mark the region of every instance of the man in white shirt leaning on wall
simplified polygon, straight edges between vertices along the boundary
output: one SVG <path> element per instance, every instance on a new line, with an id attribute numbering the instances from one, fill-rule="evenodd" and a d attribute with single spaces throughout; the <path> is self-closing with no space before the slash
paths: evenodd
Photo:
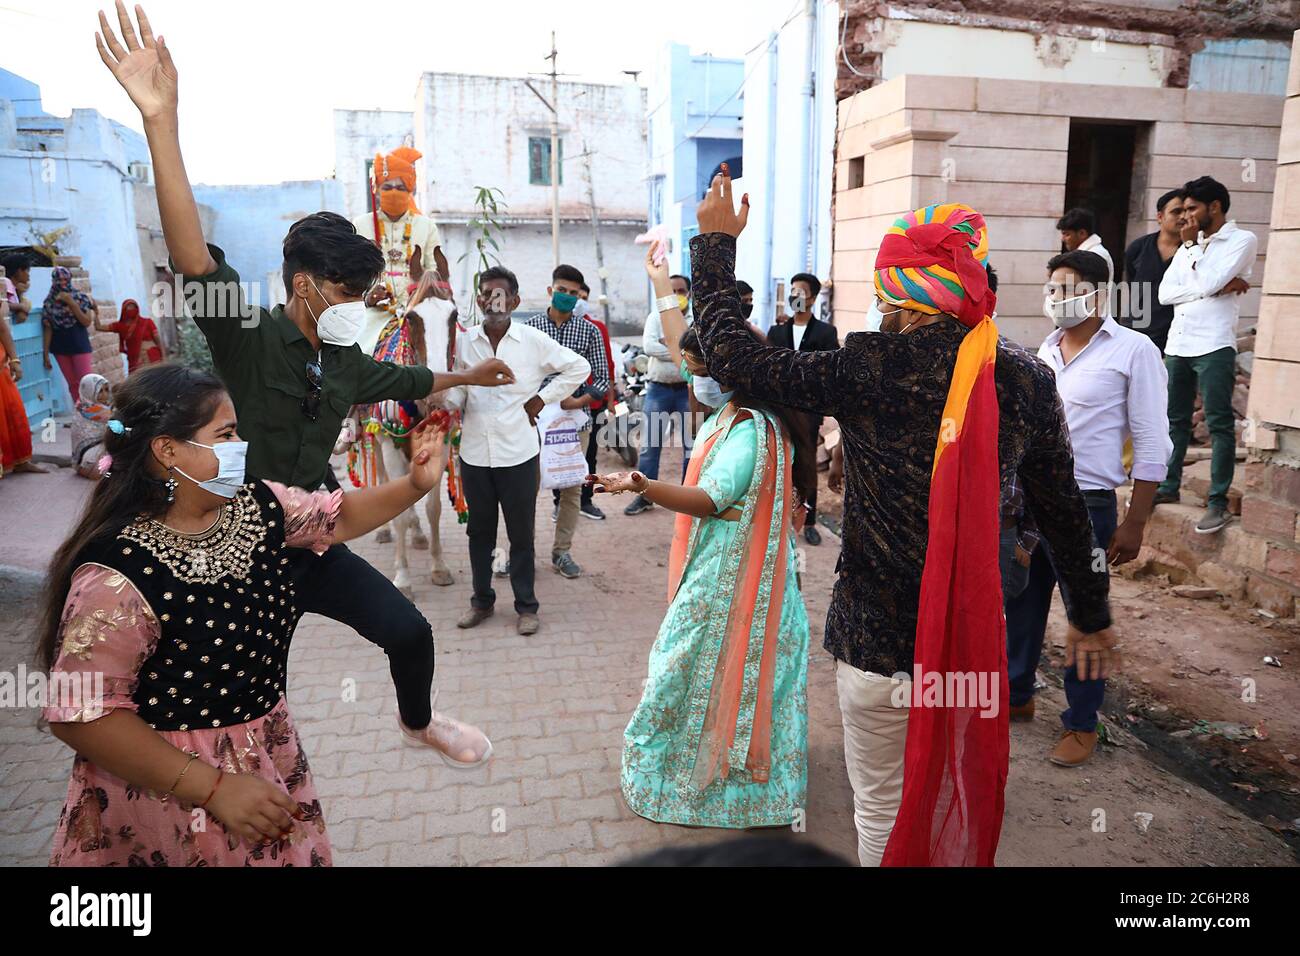
<path id="1" fill-rule="evenodd" d="M 1185 184 L 1183 240 L 1161 282 L 1158 295 L 1160 303 L 1174 306 L 1174 316 L 1165 349 L 1169 383 L 1168 412 L 1172 449 L 1167 476 L 1157 492 L 1156 504 L 1178 502 L 1184 456 L 1192 431 L 1192 413 L 1198 386 L 1211 439 L 1211 476 L 1206 512 L 1194 529 L 1199 533 L 1215 533 L 1228 523 L 1227 497 L 1235 471 L 1236 441 L 1232 397 L 1236 374 L 1236 345 L 1242 293 L 1248 291 L 1258 246 L 1257 237 L 1226 217 L 1231 203 L 1228 189 L 1208 175 Z"/>
<path id="2" fill-rule="evenodd" d="M 566 400 L 592 373 L 588 361 L 538 329 L 510 320 L 520 301 L 518 280 L 512 272 L 497 265 L 480 274 L 478 300 L 485 321 L 458 337 L 456 367 L 477 362 L 482 355 L 501 358 L 515 371 L 515 382 L 493 389 L 466 386 L 449 389 L 443 404 L 464 411 L 459 452 L 464 491 L 469 511 L 467 527 L 473 586 L 470 609 L 458 620 L 458 628 L 472 628 L 493 614 L 492 561 L 497 538 L 498 510 L 504 516 L 510 548 L 509 574 L 518 618 L 517 633 L 528 636 L 539 630 L 538 605 L 534 590 L 534 544 L 536 501 L 540 482 L 539 464 L 540 440 L 536 420 L 544 405 Z"/>

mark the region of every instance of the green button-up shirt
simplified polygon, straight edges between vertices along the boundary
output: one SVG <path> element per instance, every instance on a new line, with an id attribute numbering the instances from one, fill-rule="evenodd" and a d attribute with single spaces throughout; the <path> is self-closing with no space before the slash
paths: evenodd
<path id="1" fill-rule="evenodd" d="M 319 354 L 279 305 L 270 311 L 246 305 L 237 275 L 217 246 L 208 245 L 217 267 L 210 275 L 184 278 L 187 310 L 207 339 L 216 371 L 228 389 L 236 409 L 240 437 L 248 442 L 247 476 L 313 489 L 320 486 L 328 470 L 328 461 L 345 417 L 354 404 L 426 398 L 433 389 L 433 374 L 429 368 L 375 361 L 357 346 L 323 345 Z M 309 391 L 306 364 L 319 358 L 323 371 L 323 386 L 318 416 L 313 422 L 302 411 L 302 401 Z"/>

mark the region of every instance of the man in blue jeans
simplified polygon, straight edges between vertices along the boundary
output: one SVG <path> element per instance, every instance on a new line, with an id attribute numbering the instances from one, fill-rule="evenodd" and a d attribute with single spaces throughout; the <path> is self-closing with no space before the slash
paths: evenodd
<path id="1" fill-rule="evenodd" d="M 679 368 L 673 364 L 664 337 L 660 312 L 670 308 L 680 308 L 690 325 L 689 304 L 690 280 L 682 275 L 670 276 L 673 294 L 659 299 L 645 322 L 642 347 L 649 359 L 644 407 L 645 429 L 637 470 L 651 479 L 658 479 L 660 453 L 667 441 L 670 427 L 683 443 L 682 474 L 684 480 L 689 457 L 690 442 L 686 434 L 689 408 L 688 386 Z M 653 504 L 638 494 L 625 509 L 626 515 L 635 515 L 653 508 Z"/>
<path id="2" fill-rule="evenodd" d="M 1158 348 L 1147 336 L 1118 324 L 1103 308 L 1110 292 L 1108 263 L 1095 253 L 1078 250 L 1057 256 L 1049 262 L 1044 312 L 1056 327 L 1039 349 L 1038 357 L 1054 370 L 1074 453 L 1074 476 L 1086 502 L 1092 526 L 1095 571 L 1136 558 L 1159 482 L 1164 479 L 1171 449 L 1166 412 L 1167 375 Z M 1056 579 L 1050 548 L 1031 533 L 1032 515 L 1025 512 L 1014 481 L 1003 491 L 1001 557 L 1007 630 L 1010 719 L 1024 721 L 1034 718 L 1034 686 Z M 1068 706 L 1061 716 L 1062 734 L 1048 759 L 1060 766 L 1075 767 L 1089 760 L 1097 741 L 1096 725 L 1105 690 L 1105 679 L 1081 680 L 1073 666 L 1066 668 L 1064 683 Z M 1116 489 L 1129 479 L 1123 461 L 1125 444 L 1131 437 L 1133 448 L 1133 492 L 1123 524 L 1118 523 Z"/>

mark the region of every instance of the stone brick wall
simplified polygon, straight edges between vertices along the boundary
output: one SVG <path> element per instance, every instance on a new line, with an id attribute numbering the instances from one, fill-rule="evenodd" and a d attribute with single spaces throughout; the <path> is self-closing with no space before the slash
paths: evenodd
<path id="1" fill-rule="evenodd" d="M 1127 242 L 1155 228 L 1150 219 L 1159 194 L 1207 172 L 1230 184 L 1233 218 L 1261 240 L 1252 285 L 1258 286 L 1269 247 L 1269 218 L 1283 104 L 1282 97 L 1162 88 L 1118 88 L 1072 83 L 905 74 L 839 102 L 833 266 L 835 324 L 841 335 L 861 329 L 873 296 L 869 271 L 884 231 L 899 214 L 930 202 L 962 201 L 981 211 L 988 221 L 992 260 L 999 274 L 998 324 L 1004 335 L 1035 348 L 1052 328 L 1042 314 L 1044 266 L 1061 245 L 1055 222 L 1064 210 L 1071 118 L 1077 117 L 1143 124 L 1150 132 L 1132 181 Z M 1248 332 L 1259 312 L 1260 292 L 1256 287 L 1242 298 L 1239 331 Z M 1243 182 L 1242 156 L 1250 157 L 1254 177 Z"/>
<path id="2" fill-rule="evenodd" d="M 92 350 L 93 371 L 104 376 L 115 386 L 125 379 L 118 335 L 112 333 L 96 331 L 92 325 L 89 334 Z M 67 266 L 71 271 L 73 284 L 76 289 L 90 296 L 95 301 L 101 321 L 107 323 L 117 320 L 118 306 L 114 301 L 95 298 L 89 272 L 81 266 L 79 257 L 60 257 L 59 264 Z"/>
<path id="3" fill-rule="evenodd" d="M 1058 0 L 840 0 L 845 15 L 843 51 L 837 57 L 836 95 L 841 99 L 874 85 L 872 74 L 880 71 L 883 47 L 889 43 L 887 19 L 892 18 L 1052 34 L 1091 41 L 1101 29 L 1112 41 L 1142 43 L 1163 51 L 1167 86 L 1188 87 L 1191 55 L 1204 48 L 1205 40 L 1241 36 L 1288 40 L 1300 18 L 1299 0 L 1235 0 L 1231 2 L 1204 2 L 1200 0 L 1102 0 L 1086 3 Z M 857 75 L 846 66 L 846 59 L 855 65 Z"/>

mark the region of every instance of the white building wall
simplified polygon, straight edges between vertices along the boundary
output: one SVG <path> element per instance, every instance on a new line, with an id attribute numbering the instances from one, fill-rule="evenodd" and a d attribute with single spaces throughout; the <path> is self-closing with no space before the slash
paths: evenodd
<path id="1" fill-rule="evenodd" d="M 763 328 L 770 327 L 777 311 L 776 286 L 798 272 L 812 272 L 826 284 L 831 272 L 831 204 L 836 121 L 834 88 L 839 19 L 835 0 L 820 0 L 814 42 L 810 45 L 808 16 L 789 21 L 776 36 L 747 55 L 744 100 L 744 177 L 736 185 L 737 194 L 749 193 L 751 205 L 749 225 L 738 242 L 737 275 L 755 288 L 754 320 Z M 815 105 L 809 109 L 809 81 L 815 75 Z M 822 305 L 829 303 L 829 293 L 823 293 Z"/>
<path id="2" fill-rule="evenodd" d="M 472 247 L 464 224 L 475 214 L 476 186 L 494 187 L 504 192 L 502 262 L 520 277 L 525 308 L 543 305 L 552 265 L 550 220 L 551 186 L 529 183 L 529 136 L 549 137 L 550 112 L 521 79 L 457 74 L 425 73 L 418 86 L 413 119 L 414 144 L 424 155 L 418 167 L 417 203 L 441 226 L 459 308 L 468 312 L 476 253 L 460 259 Z M 631 241 L 645 226 L 646 169 L 644 125 L 645 91 L 635 84 L 613 84 L 559 83 L 559 109 L 563 164 L 560 192 L 560 259 L 581 269 L 596 297 L 600 291 L 585 174 L 583 142 L 590 152 L 592 182 L 610 288 L 611 316 L 615 329 L 642 322 L 647 301 L 641 249 Z M 534 85 L 550 99 L 549 82 L 534 80 Z"/>
<path id="3" fill-rule="evenodd" d="M 962 25 L 909 21 L 896 11 L 885 29 L 882 73 L 885 81 L 908 72 L 934 75 L 1118 85 L 1132 87 L 1159 87 L 1163 85 L 1164 48 L 1132 43 L 1121 43 L 1106 38 L 1105 31 L 1099 28 L 1093 40 Z"/>
<path id="4" fill-rule="evenodd" d="M 387 153 L 406 142 L 413 134 L 413 114 L 409 111 L 363 110 L 335 109 L 334 114 L 335 176 L 341 187 L 346 217 L 352 219 L 368 211 L 368 184 L 366 180 L 366 163 L 373 160 L 376 153 Z"/>

